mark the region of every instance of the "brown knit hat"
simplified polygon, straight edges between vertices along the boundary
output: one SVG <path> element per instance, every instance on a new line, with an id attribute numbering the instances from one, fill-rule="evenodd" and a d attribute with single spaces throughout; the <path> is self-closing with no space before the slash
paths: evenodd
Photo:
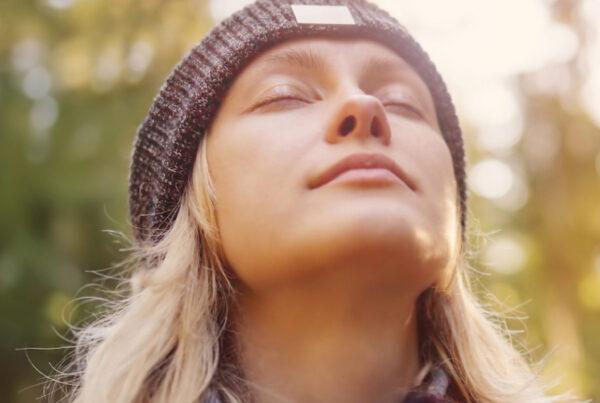
<path id="1" fill-rule="evenodd" d="M 465 156 L 462 134 L 452 101 L 445 84 L 429 57 L 402 25 L 385 11 L 365 0 L 258 0 L 235 13 L 217 25 L 185 56 L 168 77 L 154 100 L 147 116 L 139 128 L 134 142 L 129 179 L 129 206 L 134 235 L 137 241 L 158 242 L 173 223 L 182 195 L 190 176 L 200 141 L 218 109 L 226 91 L 238 73 L 256 56 L 268 48 L 287 39 L 320 35 L 343 37 L 355 36 L 380 42 L 395 51 L 411 65 L 426 83 L 432 95 L 442 133 L 452 155 L 460 206 L 463 243 L 465 238 L 467 191 L 465 181 Z"/>

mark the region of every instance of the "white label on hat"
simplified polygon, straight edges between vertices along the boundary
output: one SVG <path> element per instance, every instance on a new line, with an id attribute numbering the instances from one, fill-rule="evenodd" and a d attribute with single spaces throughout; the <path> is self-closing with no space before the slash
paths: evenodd
<path id="1" fill-rule="evenodd" d="M 356 23 L 347 6 L 317 5 L 294 5 L 291 6 L 296 19 L 299 24 L 338 24 L 355 25 Z"/>

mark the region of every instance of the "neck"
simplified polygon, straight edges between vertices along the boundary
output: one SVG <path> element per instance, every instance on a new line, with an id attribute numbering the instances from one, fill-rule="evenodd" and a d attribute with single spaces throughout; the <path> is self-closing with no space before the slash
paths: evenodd
<path id="1" fill-rule="evenodd" d="M 255 403 L 307 402 L 313 403 L 328 402 L 361 402 L 396 403 L 401 401 L 413 384 L 418 371 L 416 316 L 414 310 L 416 296 L 400 290 L 361 281 L 353 281 L 354 276 L 343 276 L 344 270 L 338 270 L 327 279 L 308 281 L 259 293 L 243 292 L 238 300 L 238 307 L 232 315 L 241 366 Z"/>

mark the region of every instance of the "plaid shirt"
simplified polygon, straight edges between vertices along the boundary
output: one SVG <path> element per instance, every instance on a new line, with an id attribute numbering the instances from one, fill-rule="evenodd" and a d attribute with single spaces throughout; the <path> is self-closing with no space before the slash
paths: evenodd
<path id="1" fill-rule="evenodd" d="M 459 401 L 452 398 L 449 393 L 451 379 L 445 370 L 440 366 L 434 366 L 429 372 L 421 384 L 417 387 L 408 393 L 401 403 L 459 403 Z M 209 390 L 202 403 L 222 403 L 222 400 L 215 390 Z"/>

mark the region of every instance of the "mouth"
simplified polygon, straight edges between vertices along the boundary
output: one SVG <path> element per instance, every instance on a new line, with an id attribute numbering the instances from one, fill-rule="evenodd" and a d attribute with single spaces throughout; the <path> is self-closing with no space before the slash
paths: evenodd
<path id="1" fill-rule="evenodd" d="M 312 189 L 322 186 L 332 181 L 337 178 L 363 183 L 368 182 L 375 182 L 380 183 L 400 180 L 402 182 L 412 190 L 416 192 L 416 184 L 397 163 L 385 155 L 377 153 L 356 153 L 348 156 L 339 161 L 312 179 L 309 183 L 309 188 Z"/>

